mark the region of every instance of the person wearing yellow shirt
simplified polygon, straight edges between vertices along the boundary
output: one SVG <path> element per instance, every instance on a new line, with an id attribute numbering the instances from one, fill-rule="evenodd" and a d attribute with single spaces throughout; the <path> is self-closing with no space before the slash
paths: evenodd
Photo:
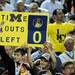
<path id="1" fill-rule="evenodd" d="M 56 52 L 60 52 L 60 53 L 64 51 L 65 49 L 64 44 L 64 40 L 68 32 L 72 31 L 74 28 L 74 24 L 70 23 L 67 22 L 63 23 L 64 16 L 63 11 L 62 9 L 56 9 L 53 13 L 54 18 L 55 22 L 56 23 L 50 24 L 48 26 L 48 33 L 50 40 L 50 41 L 52 44 L 55 51 Z"/>

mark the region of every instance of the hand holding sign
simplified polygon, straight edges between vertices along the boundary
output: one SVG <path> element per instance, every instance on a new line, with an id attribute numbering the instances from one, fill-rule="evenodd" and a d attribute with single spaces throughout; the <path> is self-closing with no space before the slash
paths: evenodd
<path id="1" fill-rule="evenodd" d="M 11 46 L 24 46 L 22 45 L 26 46 L 24 45 L 36 47 L 41 47 L 43 43 L 47 40 L 47 28 L 48 18 L 48 14 L 33 13 L 25 12 L 24 13 L 20 12 L 0 12 L 0 27 L 1 25 L 0 30 L 0 45 Z"/>

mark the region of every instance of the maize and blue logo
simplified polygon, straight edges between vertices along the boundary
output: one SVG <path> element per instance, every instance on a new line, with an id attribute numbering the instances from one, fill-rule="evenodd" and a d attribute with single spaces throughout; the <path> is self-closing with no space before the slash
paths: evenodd
<path id="1" fill-rule="evenodd" d="M 29 15 L 28 28 L 28 43 L 31 44 L 42 44 L 46 41 L 46 37 L 47 25 L 47 16 L 43 16 L 33 15 Z"/>
<path id="2" fill-rule="evenodd" d="M 39 18 L 37 18 L 33 20 L 33 26 L 36 28 L 38 28 L 42 27 L 43 24 L 43 20 Z"/>

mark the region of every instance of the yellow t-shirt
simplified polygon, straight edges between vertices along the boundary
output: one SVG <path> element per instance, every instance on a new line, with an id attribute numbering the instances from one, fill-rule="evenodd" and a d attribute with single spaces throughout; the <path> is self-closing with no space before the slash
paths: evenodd
<path id="1" fill-rule="evenodd" d="M 52 42 L 53 47 L 56 52 L 63 52 L 65 49 L 64 44 L 64 40 L 68 32 L 72 31 L 74 28 L 74 24 L 70 23 L 64 23 L 60 24 L 54 23 L 53 24 L 49 24 L 48 27 L 48 33 L 50 40 L 51 44 Z"/>

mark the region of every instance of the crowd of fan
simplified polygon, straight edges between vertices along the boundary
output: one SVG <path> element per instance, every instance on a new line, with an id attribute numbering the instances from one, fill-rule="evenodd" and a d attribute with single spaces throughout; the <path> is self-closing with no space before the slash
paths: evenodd
<path id="1" fill-rule="evenodd" d="M 0 75 L 75 75 L 75 25 L 74 27 L 75 21 L 75 0 L 22 0 L 0 0 L 0 11 L 4 11 L 21 12 L 28 12 L 37 13 L 35 12 L 42 13 L 49 13 L 50 19 L 49 23 L 50 23 L 49 27 L 53 28 L 53 24 L 56 23 L 56 24 L 60 24 L 62 25 L 61 28 L 63 28 L 63 24 L 62 26 L 63 22 L 65 26 L 63 32 L 66 29 L 66 32 L 65 32 L 67 35 L 64 41 L 63 40 L 63 44 L 65 48 L 66 49 L 62 51 L 60 48 L 57 53 L 56 48 L 53 48 L 53 44 L 52 42 L 48 42 L 51 40 L 46 41 L 43 45 L 43 47 L 30 47 L 26 45 L 26 46 L 17 47 L 15 46 L 4 46 L 6 47 L 0 46 Z M 51 31 L 49 32 L 50 36 L 50 40 L 53 33 L 51 35 L 51 32 L 54 32 L 50 30 Z M 67 23 L 69 26 L 69 27 L 66 25 Z M 56 43 L 55 38 L 55 36 L 54 39 L 54 40 Z M 58 48 L 57 44 L 55 43 L 56 45 Z M 67 29 L 68 29 L 70 30 L 67 31 Z M 71 29 L 68 28 L 71 27 Z M 59 40 L 60 42 L 62 41 L 60 40 Z M 73 25 L 72 27 L 70 26 Z M 72 28 L 73 26 L 73 30 Z"/>

